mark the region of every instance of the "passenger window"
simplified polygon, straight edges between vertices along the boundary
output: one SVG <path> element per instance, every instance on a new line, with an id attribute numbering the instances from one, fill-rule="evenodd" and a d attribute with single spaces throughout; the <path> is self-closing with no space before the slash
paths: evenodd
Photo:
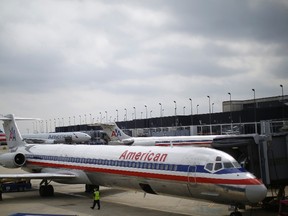
<path id="1" fill-rule="evenodd" d="M 205 169 L 209 171 L 212 171 L 213 169 L 213 163 L 208 163 L 207 165 L 206 163 Z"/>
<path id="2" fill-rule="evenodd" d="M 222 163 L 216 163 L 214 169 L 216 171 L 222 169 Z"/>

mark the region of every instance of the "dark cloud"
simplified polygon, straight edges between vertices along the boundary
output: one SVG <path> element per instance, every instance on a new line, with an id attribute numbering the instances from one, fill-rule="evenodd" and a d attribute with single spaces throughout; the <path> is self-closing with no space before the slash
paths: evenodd
<path id="1" fill-rule="evenodd" d="M 171 2 L 174 6 L 173 12 L 175 17 L 178 19 L 174 27 L 178 28 L 179 31 L 189 32 L 193 34 L 206 35 L 211 38 L 234 39 L 265 41 L 271 42 L 276 41 L 282 43 L 287 42 L 288 38 L 288 28 L 286 24 L 288 22 L 288 18 L 287 14 L 288 6 L 280 1 L 271 1 L 267 0 L 261 1 L 256 0 L 252 1 L 247 0 L 241 1 L 217 1 L 210 0 L 206 1 L 191 1 Z"/>
<path id="2" fill-rule="evenodd" d="M 25 110 L 29 110 L 30 98 L 38 100 L 38 107 L 45 112 L 48 102 L 54 101 L 58 104 L 64 102 L 74 113 L 81 109 L 86 110 L 90 107 L 102 110 L 112 106 L 131 107 L 155 102 L 167 100 L 173 107 L 173 100 L 185 101 L 190 97 L 197 97 L 199 104 L 207 102 L 207 95 L 219 100 L 229 91 L 233 92 L 233 97 L 249 95 L 252 87 L 257 89 L 257 95 L 270 96 L 278 93 L 280 82 L 285 86 L 287 82 L 288 43 L 288 4 L 283 0 L 211 0 L 203 1 L 189 0 L 108 1 L 14 1 L 2 0 L 0 6 L 0 91 L 6 93 L 1 95 L 0 101 L 7 101 L 4 111 L 19 105 L 9 94 L 26 96 Z M 66 109 L 57 106 L 58 112 L 66 113 Z M 67 93 L 75 99 L 71 100 L 66 98 Z"/>

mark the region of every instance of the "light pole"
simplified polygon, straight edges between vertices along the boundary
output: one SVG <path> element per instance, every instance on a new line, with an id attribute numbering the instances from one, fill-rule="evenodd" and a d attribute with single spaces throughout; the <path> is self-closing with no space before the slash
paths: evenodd
<path id="1" fill-rule="evenodd" d="M 127 110 L 128 109 L 124 108 L 125 113 L 124 120 L 127 121 Z"/>
<path id="2" fill-rule="evenodd" d="M 183 115 L 185 115 L 185 109 L 186 107 L 184 105 L 183 110 Z"/>
<path id="3" fill-rule="evenodd" d="M 214 103 L 212 103 L 212 115 L 213 113 L 214 109 L 213 111 Z"/>
<path id="4" fill-rule="evenodd" d="M 174 101 L 175 107 L 175 118 L 177 114 L 177 105 L 176 101 Z"/>
<path id="5" fill-rule="evenodd" d="M 160 107 L 160 117 L 162 117 L 162 105 L 163 104 L 159 103 Z"/>
<path id="6" fill-rule="evenodd" d="M 162 115 L 163 117 L 162 112 L 162 103 L 159 103 L 160 107 L 160 126 L 162 132 Z"/>
<path id="7" fill-rule="evenodd" d="M 116 119 L 118 123 L 118 109 L 116 109 Z"/>
<path id="8" fill-rule="evenodd" d="M 147 114 L 148 116 L 147 111 L 147 105 L 143 105 L 145 106 L 146 116 L 146 120 L 147 118 Z"/>
<path id="9" fill-rule="evenodd" d="M 209 122 L 210 128 L 209 126 L 210 130 L 210 135 L 211 133 L 211 109 L 210 96 L 206 96 L 208 97 L 209 107 Z"/>
<path id="10" fill-rule="evenodd" d="M 177 127 L 177 116 L 176 118 L 177 114 L 177 105 L 176 101 L 174 101 L 175 107 L 175 127 Z"/>
<path id="11" fill-rule="evenodd" d="M 135 121 L 136 119 L 136 107 L 133 107 L 134 111 Z"/>
<path id="12" fill-rule="evenodd" d="M 199 104 L 198 103 L 196 107 L 197 113 L 198 116 L 198 110 Z"/>
<path id="13" fill-rule="evenodd" d="M 257 133 L 257 124 L 256 109 L 256 95 L 255 97 L 256 93 L 256 92 L 254 88 L 251 90 L 253 91 L 254 99 L 254 115 L 255 129 L 255 133 Z"/>
<path id="14" fill-rule="evenodd" d="M 232 105 L 231 94 L 229 91 L 228 94 L 230 97 L 230 117 L 231 131 L 232 129 Z"/>
<path id="15" fill-rule="evenodd" d="M 280 86 L 282 90 L 282 99 L 281 97 L 282 103 L 282 119 L 284 119 L 284 91 L 283 86 L 281 83 Z"/>
<path id="16" fill-rule="evenodd" d="M 191 107 L 191 125 L 193 125 L 193 107 L 192 100 L 193 99 L 189 98 Z"/>

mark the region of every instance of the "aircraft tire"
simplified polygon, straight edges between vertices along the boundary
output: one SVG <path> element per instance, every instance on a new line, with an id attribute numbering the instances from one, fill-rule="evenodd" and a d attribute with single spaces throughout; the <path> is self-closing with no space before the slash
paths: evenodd
<path id="1" fill-rule="evenodd" d="M 235 212 L 233 212 L 229 215 L 232 216 L 242 216 L 242 213 L 237 211 Z"/>
<path id="2" fill-rule="evenodd" d="M 42 185 L 41 185 L 39 189 L 39 193 L 41 197 L 49 197 L 54 196 L 54 189 L 52 185 L 46 185 L 48 186 Z"/>
<path id="3" fill-rule="evenodd" d="M 39 193 L 41 197 L 45 197 L 45 186 L 41 185 L 39 189 Z"/>
<path id="4" fill-rule="evenodd" d="M 48 185 L 46 189 L 47 191 L 47 195 L 50 196 L 54 196 L 54 189 L 52 185 Z"/>

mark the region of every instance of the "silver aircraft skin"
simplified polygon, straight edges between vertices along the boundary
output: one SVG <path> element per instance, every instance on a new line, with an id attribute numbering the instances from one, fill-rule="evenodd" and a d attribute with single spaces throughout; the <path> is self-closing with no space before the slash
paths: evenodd
<path id="1" fill-rule="evenodd" d="M 202 147 L 186 148 L 175 147 L 161 148 L 153 146 L 132 146 L 80 145 L 50 144 L 44 145 L 28 144 L 23 141 L 15 121 L 17 118 L 12 115 L 8 115 L 0 119 L 4 121 L 4 127 L 10 152 L 0 155 L 0 164 L 5 167 L 10 168 L 16 168 L 20 167 L 29 173 L 21 174 L 0 174 L 0 179 L 6 178 L 19 179 L 17 178 L 36 179 L 43 179 L 39 191 L 41 196 L 48 196 L 53 195 L 54 191 L 53 187 L 49 184 L 51 180 L 61 183 L 70 184 L 84 184 L 123 188 L 141 191 L 148 193 L 175 196 L 190 199 L 200 199 L 213 202 L 232 205 L 236 207 L 248 204 L 260 202 L 266 197 L 267 190 L 261 181 L 241 167 L 236 160 L 229 155 L 221 151 L 209 148 Z M 240 215 L 236 210 L 233 214 Z"/>
<path id="2" fill-rule="evenodd" d="M 207 135 L 185 136 L 171 136 L 149 137 L 131 137 L 126 134 L 118 127 L 116 123 L 97 123 L 93 125 L 98 125 L 102 127 L 102 128 L 108 136 L 109 140 L 108 145 L 122 145 L 145 146 L 172 146 L 170 145 L 184 147 L 189 146 L 193 146 L 210 147 L 214 138 L 219 137 L 223 137 L 226 135 Z"/>
<path id="3" fill-rule="evenodd" d="M 53 133 L 44 133 L 26 134 L 22 134 L 22 138 L 26 141 L 30 143 L 41 143 L 48 144 L 61 143 L 65 143 L 67 139 L 68 141 L 72 143 L 82 143 L 87 142 L 92 139 L 91 138 L 88 134 L 81 132 L 57 132 Z"/>

